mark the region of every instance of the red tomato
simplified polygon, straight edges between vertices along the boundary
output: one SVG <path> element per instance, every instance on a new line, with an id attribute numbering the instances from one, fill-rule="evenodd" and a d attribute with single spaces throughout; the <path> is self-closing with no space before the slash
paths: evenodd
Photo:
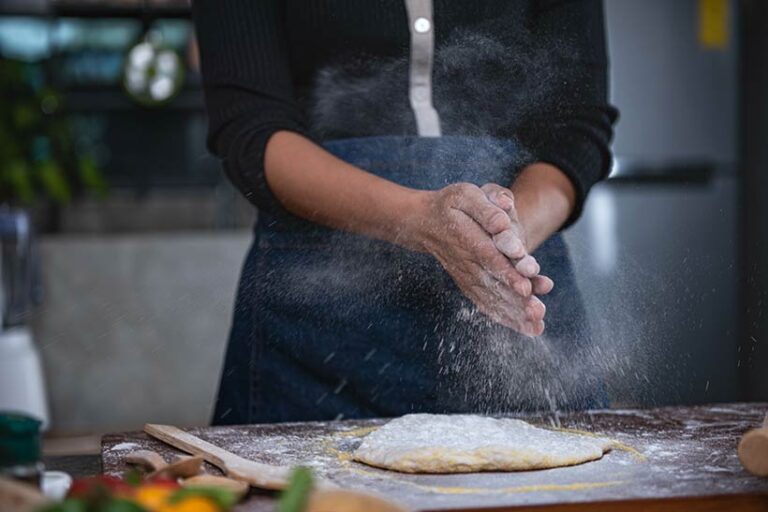
<path id="1" fill-rule="evenodd" d="M 146 486 L 152 486 L 163 487 L 172 489 L 176 489 L 181 488 L 178 482 L 174 479 L 167 477 L 158 477 L 142 482 L 141 487 Z"/>
<path id="2" fill-rule="evenodd" d="M 103 475 L 93 477 L 77 479 L 75 480 L 69 490 L 68 497 L 85 498 L 97 495 L 117 495 L 121 496 L 129 494 L 132 489 L 128 484 L 121 479 L 110 476 Z"/>

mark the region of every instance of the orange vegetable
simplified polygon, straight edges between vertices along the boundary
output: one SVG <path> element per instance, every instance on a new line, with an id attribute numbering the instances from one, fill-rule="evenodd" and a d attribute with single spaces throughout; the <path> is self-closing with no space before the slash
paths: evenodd
<path id="1" fill-rule="evenodd" d="M 176 503 L 164 505 L 157 509 L 157 512 L 220 512 L 218 505 L 206 497 L 193 496 L 184 499 Z"/>
<path id="2" fill-rule="evenodd" d="M 167 503 L 172 494 L 176 491 L 176 488 L 165 484 L 157 484 L 152 483 L 143 485 L 136 489 L 133 495 L 133 500 L 143 507 L 153 512 L 158 510 Z"/>

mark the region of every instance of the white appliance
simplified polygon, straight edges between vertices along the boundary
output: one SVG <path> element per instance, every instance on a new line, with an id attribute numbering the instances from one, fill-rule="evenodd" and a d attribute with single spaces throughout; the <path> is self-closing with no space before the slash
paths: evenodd
<path id="1" fill-rule="evenodd" d="M 49 416 L 43 372 L 39 354 L 34 342 L 31 330 L 26 324 L 34 300 L 35 290 L 35 264 L 29 217 L 25 211 L 3 208 L 0 213 L 0 306 L 2 321 L 0 328 L 0 410 L 25 413 L 42 421 L 44 430 L 49 424 Z"/>

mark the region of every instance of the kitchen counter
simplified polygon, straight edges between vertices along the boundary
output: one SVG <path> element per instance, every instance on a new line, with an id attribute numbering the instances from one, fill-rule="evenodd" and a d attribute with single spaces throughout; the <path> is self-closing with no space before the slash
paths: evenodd
<path id="1" fill-rule="evenodd" d="M 93 476 L 102 473 L 101 455 L 68 455 L 66 456 L 49 456 L 43 457 L 43 462 L 46 470 L 66 472 L 74 478 L 79 478 Z"/>
<path id="2" fill-rule="evenodd" d="M 350 461 L 348 455 L 365 435 L 386 421 L 381 419 L 188 429 L 195 435 L 244 457 L 268 463 L 286 465 L 305 465 L 341 486 L 376 492 L 418 510 L 523 510 L 535 506 L 537 510 L 678 510 L 682 508 L 714 510 L 768 510 L 768 479 L 756 478 L 742 469 L 735 449 L 743 433 L 761 423 L 768 404 L 752 403 L 688 407 L 672 407 L 643 410 L 599 410 L 568 414 L 560 417 L 561 427 L 603 435 L 615 440 L 614 449 L 598 461 L 558 469 L 504 473 L 481 473 L 458 475 L 411 475 L 380 470 Z M 123 456 L 136 449 L 153 449 L 170 458 L 176 450 L 139 432 L 106 435 L 103 440 L 103 465 L 105 473 L 119 475 L 127 469 Z M 266 512 L 274 509 L 274 494 L 253 490 L 237 510 Z M 524 417 L 533 423 L 553 428 L 553 418 L 543 415 Z"/>

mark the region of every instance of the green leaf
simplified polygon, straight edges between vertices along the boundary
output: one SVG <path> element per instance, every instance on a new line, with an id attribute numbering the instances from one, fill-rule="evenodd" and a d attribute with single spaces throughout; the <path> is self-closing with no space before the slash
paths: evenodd
<path id="1" fill-rule="evenodd" d="M 83 184 L 87 189 L 93 192 L 99 197 L 103 197 L 107 194 L 108 187 L 101 171 L 95 161 L 91 156 L 84 156 L 79 163 L 79 174 Z"/>
<path id="2" fill-rule="evenodd" d="M 42 162 L 38 169 L 39 178 L 47 194 L 55 201 L 59 203 L 67 203 L 71 198 L 70 188 L 64 177 L 62 170 L 56 162 L 50 160 Z"/>
<path id="3" fill-rule="evenodd" d="M 311 470 L 301 466 L 294 469 L 290 478 L 289 485 L 281 494 L 278 505 L 278 512 L 304 512 L 313 483 L 313 479 Z"/>
<path id="4" fill-rule="evenodd" d="M 124 474 L 124 481 L 129 485 L 136 487 L 142 483 L 143 479 L 142 473 L 136 468 L 132 468 Z"/>
<path id="5" fill-rule="evenodd" d="M 2 197 L 13 197 L 22 203 L 28 204 L 34 201 L 35 197 L 35 192 L 30 170 L 26 163 L 21 160 L 14 160 L 7 164 L 2 173 L 5 181 L 3 189 L 6 185 L 11 189 L 11 194 L 6 194 L 3 190 Z"/>
<path id="6" fill-rule="evenodd" d="M 19 129 L 29 128 L 37 122 L 40 116 L 30 103 L 20 103 L 15 106 L 13 113 L 14 117 L 14 121 Z"/>
<path id="7" fill-rule="evenodd" d="M 87 512 L 88 507 L 85 501 L 78 499 L 67 499 L 65 501 L 51 505 L 45 506 L 37 512 Z"/>

